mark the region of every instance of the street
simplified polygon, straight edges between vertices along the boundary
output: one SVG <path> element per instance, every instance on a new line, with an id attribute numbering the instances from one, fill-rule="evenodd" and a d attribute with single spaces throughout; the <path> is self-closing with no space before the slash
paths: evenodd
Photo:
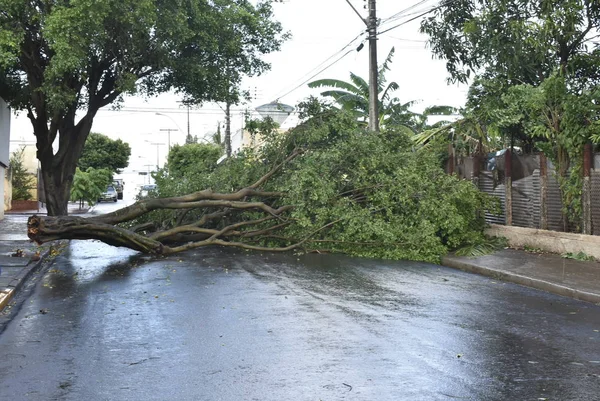
<path id="1" fill-rule="evenodd" d="M 53 263 L 0 338 L 0 398 L 16 400 L 262 400 L 594 400 L 600 392 L 600 307 L 430 264 L 359 259 L 329 255 L 260 254 L 218 249 L 202 249 L 173 257 L 156 259 L 91 241 L 74 241 Z"/>

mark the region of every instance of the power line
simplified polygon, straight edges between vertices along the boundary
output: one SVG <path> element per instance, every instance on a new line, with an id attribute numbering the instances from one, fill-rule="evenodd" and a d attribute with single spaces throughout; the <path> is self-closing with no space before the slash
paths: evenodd
<path id="1" fill-rule="evenodd" d="M 444 3 L 430 9 L 424 12 L 419 14 L 414 17 L 404 21 L 392 27 L 385 30 L 379 32 L 380 35 L 390 31 L 404 25 L 417 19 L 421 17 L 437 10 L 447 6 L 454 2 L 459 1 L 457 0 L 449 0 Z"/>
<path id="2" fill-rule="evenodd" d="M 401 38 L 390 35 L 384 35 L 386 36 L 393 39 L 400 41 L 412 42 L 421 43 L 427 43 L 427 41 L 425 40 L 421 40 L 411 39 Z"/>
<path id="3" fill-rule="evenodd" d="M 358 39 L 365 34 L 365 31 L 362 31 L 357 35 L 349 42 L 339 50 L 334 53 L 325 60 L 298 78 L 295 82 L 299 82 L 320 68 L 326 63 L 332 59 L 340 54 L 349 47 L 353 45 L 356 41 Z M 294 87 L 293 89 L 285 93 L 285 95 L 277 96 L 274 98 L 280 98 L 294 91 L 299 87 Z M 304 84 L 307 81 L 304 81 L 300 86 Z M 293 84 L 292 84 L 287 87 L 289 88 Z M 322 69 L 319 73 L 323 71 Z M 309 80 L 312 78 L 308 78 Z"/>
<path id="4" fill-rule="evenodd" d="M 281 95 L 276 97 L 278 99 L 286 96 L 292 92 L 299 88 L 332 66 L 341 60 L 345 57 L 350 53 L 354 51 L 354 49 L 351 49 L 345 53 L 340 57 L 333 62 L 310 77 L 295 87 L 284 94 Z"/>
<path id="5" fill-rule="evenodd" d="M 382 20 L 381 24 L 398 19 L 404 16 L 406 12 L 411 10 L 431 0 L 422 0 L 406 8 L 389 17 Z"/>

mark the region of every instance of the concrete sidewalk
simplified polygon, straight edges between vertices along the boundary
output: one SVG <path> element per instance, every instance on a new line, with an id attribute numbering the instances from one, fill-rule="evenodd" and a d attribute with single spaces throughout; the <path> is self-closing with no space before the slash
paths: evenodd
<path id="1" fill-rule="evenodd" d="M 447 255 L 442 260 L 442 264 L 446 266 L 491 277 L 502 280 L 585 301 L 600 304 L 600 262 L 587 262 L 564 258 L 556 254 L 541 254 L 512 249 L 505 249 L 492 254 L 474 258 Z"/>
<path id="2" fill-rule="evenodd" d="M 5 218 L 0 221 L 0 311 L 3 310 L 32 273 L 39 269 L 44 259 L 50 253 L 51 243 L 40 246 L 30 241 L 27 235 L 27 219 L 33 214 L 46 215 L 46 211 L 43 207 L 39 210 L 11 212 L 5 212 Z M 88 212 L 90 208 L 80 209 L 78 204 L 69 203 L 69 214 L 80 214 Z"/>

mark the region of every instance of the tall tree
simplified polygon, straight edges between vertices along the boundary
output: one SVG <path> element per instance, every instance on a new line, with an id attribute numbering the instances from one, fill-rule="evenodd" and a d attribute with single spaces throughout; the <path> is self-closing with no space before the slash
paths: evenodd
<path id="1" fill-rule="evenodd" d="M 152 95 L 171 90 L 182 93 L 193 102 L 226 100 L 232 84 L 237 84 L 243 75 L 259 74 L 269 67 L 259 56 L 278 49 L 285 38 L 280 24 L 272 20 L 272 0 L 253 2 L 246 0 L 104 0 L 64 0 L 0 0 L 0 93 L 14 110 L 25 110 L 33 126 L 47 199 L 49 215 L 66 215 L 70 189 L 77 164 L 98 109 L 121 99 L 124 94 L 142 93 Z M 224 60 L 235 69 L 236 75 L 221 68 Z M 55 141 L 59 145 L 54 152 Z"/>
<path id="2" fill-rule="evenodd" d="M 600 79 L 600 52 L 594 40 L 600 27 L 600 7 L 596 0 L 458 0 L 445 3 L 421 23 L 421 31 L 429 35 L 431 48 L 436 56 L 445 60 L 451 81 L 467 82 L 472 75 L 484 75 L 487 79 L 500 78 L 508 85 L 528 84 L 537 85 L 558 70 L 569 74 L 583 84 Z"/>
<path id="3" fill-rule="evenodd" d="M 105 168 L 109 170 L 113 173 L 119 173 L 120 170 L 128 166 L 129 160 L 131 153 L 131 148 L 128 143 L 124 142 L 120 139 L 114 140 L 105 135 L 91 132 L 87 139 L 81 156 L 78 162 L 78 167 L 85 172 L 90 167 L 97 169 L 101 169 Z"/>

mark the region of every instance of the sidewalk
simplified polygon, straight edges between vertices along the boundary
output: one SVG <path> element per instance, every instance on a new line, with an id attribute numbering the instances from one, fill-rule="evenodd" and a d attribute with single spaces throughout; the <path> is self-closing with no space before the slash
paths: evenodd
<path id="1" fill-rule="evenodd" d="M 511 249 L 505 249 L 492 254 L 474 258 L 456 256 L 451 254 L 442 258 L 442 264 L 446 266 L 542 290 L 548 292 L 589 302 L 600 304 L 600 262 L 586 262 L 568 259 L 556 254 L 540 254 Z"/>
<path id="2" fill-rule="evenodd" d="M 7 305 L 29 276 L 40 267 L 43 260 L 48 254 L 50 249 L 50 244 L 40 246 L 30 241 L 27 235 L 27 220 L 32 214 L 44 215 L 48 212 L 43 208 L 39 210 L 5 212 L 5 218 L 0 221 L 0 312 Z M 80 209 L 78 204 L 69 203 L 69 214 L 75 214 L 86 213 L 90 208 Z"/>

